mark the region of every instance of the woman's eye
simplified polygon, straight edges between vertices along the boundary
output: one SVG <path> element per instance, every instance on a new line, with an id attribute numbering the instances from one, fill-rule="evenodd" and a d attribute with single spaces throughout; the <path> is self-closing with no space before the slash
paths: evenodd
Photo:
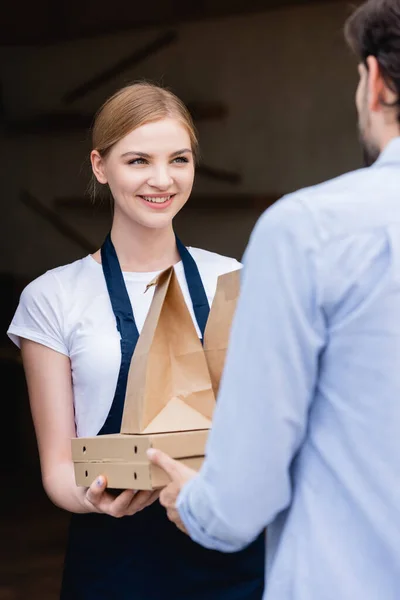
<path id="1" fill-rule="evenodd" d="M 189 161 L 187 157 L 182 156 L 180 157 L 175 158 L 173 162 L 184 163 L 188 163 Z"/>
<path id="2" fill-rule="evenodd" d="M 129 165 L 135 165 L 146 164 L 146 160 L 142 158 L 135 158 L 137 159 L 133 159 L 128 162 Z"/>

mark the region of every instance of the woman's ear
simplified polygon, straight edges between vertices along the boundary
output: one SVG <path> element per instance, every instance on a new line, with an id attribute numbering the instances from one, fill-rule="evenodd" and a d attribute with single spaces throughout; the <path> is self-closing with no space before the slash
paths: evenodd
<path id="1" fill-rule="evenodd" d="M 102 184 L 107 184 L 107 178 L 105 172 L 105 167 L 104 160 L 101 156 L 97 150 L 93 150 L 90 155 L 90 158 L 93 172 L 98 182 Z"/>

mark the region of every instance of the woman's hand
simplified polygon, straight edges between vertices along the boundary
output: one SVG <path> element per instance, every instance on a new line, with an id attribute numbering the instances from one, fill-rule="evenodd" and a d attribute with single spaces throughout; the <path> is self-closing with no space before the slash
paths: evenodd
<path id="1" fill-rule="evenodd" d="M 142 510 L 159 498 L 160 490 L 142 491 L 124 490 L 116 497 L 106 490 L 107 482 L 105 476 L 99 476 L 87 490 L 84 499 L 85 508 L 90 512 L 103 513 L 118 518 L 125 516 L 130 516 Z"/>

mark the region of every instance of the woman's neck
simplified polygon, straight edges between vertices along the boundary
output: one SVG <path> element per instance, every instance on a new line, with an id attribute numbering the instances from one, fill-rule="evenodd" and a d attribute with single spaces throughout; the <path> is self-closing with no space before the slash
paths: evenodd
<path id="1" fill-rule="evenodd" d="M 111 238 L 115 247 L 121 267 L 122 271 L 145 272 L 151 272 L 163 270 L 178 262 L 180 258 L 176 245 L 175 235 L 171 224 L 167 227 L 160 229 L 143 227 L 137 223 L 129 224 L 114 222 L 111 231 Z"/>
<path id="2" fill-rule="evenodd" d="M 167 227 L 161 229 L 153 228 L 147 228 L 135 223 L 130 223 L 126 224 L 114 220 L 111 231 L 111 238 L 117 254 L 120 264 L 122 270 L 128 272 L 150 272 L 161 271 L 178 262 L 180 258 L 176 245 L 175 235 L 171 224 Z M 93 255 L 96 261 L 101 262 L 100 250 Z"/>

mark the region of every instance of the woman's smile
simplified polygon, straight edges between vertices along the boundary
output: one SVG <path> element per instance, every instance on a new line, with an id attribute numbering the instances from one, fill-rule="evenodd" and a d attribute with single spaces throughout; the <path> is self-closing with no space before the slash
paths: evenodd
<path id="1" fill-rule="evenodd" d="M 168 207 L 172 204 L 173 200 L 177 193 L 169 194 L 164 194 L 155 194 L 137 195 L 137 197 L 141 199 L 148 206 L 153 209 L 164 209 Z"/>

